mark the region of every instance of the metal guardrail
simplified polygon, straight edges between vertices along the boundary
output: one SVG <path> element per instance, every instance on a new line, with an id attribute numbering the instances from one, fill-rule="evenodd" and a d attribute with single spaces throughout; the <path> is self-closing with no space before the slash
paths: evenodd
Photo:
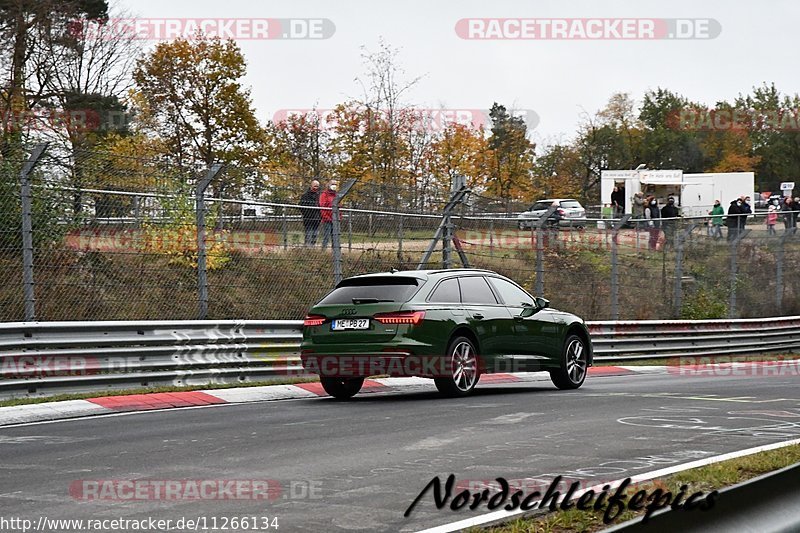
<path id="1" fill-rule="evenodd" d="M 299 363 L 299 344 L 302 337 L 302 321 L 129 321 L 0 323 L 0 398 L 19 396 L 47 396 L 55 394 L 126 388 L 242 383 L 305 375 Z"/>
<path id="2" fill-rule="evenodd" d="M 775 352 L 789 352 L 800 349 L 800 316 L 729 320 L 656 320 L 634 321 L 599 321 L 587 323 L 593 342 L 595 361 L 620 361 L 642 359 L 684 357 L 728 356 Z"/>
<path id="3" fill-rule="evenodd" d="M 126 388 L 244 383 L 306 376 L 299 361 L 299 344 L 302 337 L 302 321 L 132 321 L 0 323 L 0 398 L 24 396 L 48 396 L 61 393 L 88 392 Z M 800 348 L 800 316 L 778 318 L 734 320 L 589 322 L 596 361 L 619 361 L 668 357 L 694 357 L 792 351 Z"/>
<path id="4" fill-rule="evenodd" d="M 603 530 L 607 533 L 616 532 L 630 533 L 660 531 L 679 531 L 683 533 L 695 533 L 741 531 L 757 531 L 763 533 L 780 533 L 792 531 L 800 531 L 800 507 L 796 504 L 800 498 L 800 463 L 775 471 L 719 491 L 716 506 L 706 511 L 686 512 L 682 510 L 669 510 L 654 514 L 646 524 L 639 517 L 612 528 Z"/>

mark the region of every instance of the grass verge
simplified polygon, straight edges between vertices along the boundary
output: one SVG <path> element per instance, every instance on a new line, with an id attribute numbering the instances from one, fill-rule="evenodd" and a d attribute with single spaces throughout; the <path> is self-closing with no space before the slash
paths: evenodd
<path id="1" fill-rule="evenodd" d="M 689 486 L 688 494 L 700 491 L 706 494 L 800 462 L 800 445 L 794 445 L 692 469 L 661 478 L 653 485 L 676 494 L 683 484 Z M 559 511 L 535 518 L 522 518 L 500 526 L 480 529 L 474 528 L 468 531 L 475 533 L 479 531 L 493 533 L 561 533 L 570 532 L 591 533 L 644 515 L 644 511 L 637 512 L 626 510 L 611 524 L 603 524 L 603 511 L 579 511 L 574 508 L 566 511 Z M 627 491 L 628 500 L 640 488 L 634 488 Z"/>

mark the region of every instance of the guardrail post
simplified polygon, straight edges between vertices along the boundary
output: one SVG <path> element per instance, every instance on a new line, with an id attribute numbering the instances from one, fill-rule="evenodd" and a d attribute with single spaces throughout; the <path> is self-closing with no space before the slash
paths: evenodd
<path id="1" fill-rule="evenodd" d="M 611 256 L 611 312 L 612 320 L 619 320 L 619 306 L 618 302 L 619 298 L 618 267 L 618 232 L 628 221 L 631 217 L 631 214 L 626 214 L 618 221 L 613 224 L 612 229 Z"/>
<path id="2" fill-rule="evenodd" d="M 352 187 L 355 183 L 357 179 L 351 179 L 346 182 L 340 191 L 333 199 L 331 208 L 332 220 L 332 250 L 333 254 L 334 286 L 338 285 L 342 279 L 342 254 L 340 237 L 341 231 L 339 216 L 339 205 L 341 201 L 349 192 Z"/>
<path id="3" fill-rule="evenodd" d="M 674 235 L 675 241 L 676 258 L 675 273 L 673 301 L 674 307 L 674 314 L 675 318 L 679 318 L 681 313 L 682 303 L 682 288 L 683 268 L 684 248 L 685 240 L 687 240 L 692 232 L 698 226 L 694 222 L 690 227 L 681 231 L 676 231 Z"/>
<path id="4" fill-rule="evenodd" d="M 736 308 L 737 304 L 737 296 L 736 291 L 738 263 L 738 247 L 741 241 L 752 230 L 746 229 L 737 235 L 737 236 L 731 243 L 730 247 L 731 251 L 730 272 L 730 288 L 729 303 L 728 318 L 731 319 L 736 318 L 738 313 Z"/>
<path id="5" fill-rule="evenodd" d="M 197 264 L 198 295 L 199 307 L 198 319 L 202 320 L 206 319 L 208 308 L 207 256 L 206 243 L 205 209 L 204 196 L 205 191 L 211 182 L 219 173 L 224 168 L 222 164 L 218 163 L 211 166 L 205 176 L 199 179 L 196 184 L 195 197 L 195 208 L 197 232 L 197 245 L 198 249 Z"/>
<path id="6" fill-rule="evenodd" d="M 33 240 L 31 184 L 30 175 L 46 149 L 49 143 L 41 143 L 34 147 L 28 159 L 24 164 L 20 173 L 21 187 L 22 249 L 23 271 L 24 313 L 25 321 L 36 321 L 35 308 L 34 271 L 34 253 Z"/>

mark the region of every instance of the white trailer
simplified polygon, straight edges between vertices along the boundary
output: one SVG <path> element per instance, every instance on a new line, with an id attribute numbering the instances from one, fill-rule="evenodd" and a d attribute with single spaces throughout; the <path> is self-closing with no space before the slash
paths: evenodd
<path id="1" fill-rule="evenodd" d="M 755 210 L 754 172 L 729 172 L 721 173 L 685 174 L 682 195 L 682 216 L 705 216 L 713 206 L 715 200 L 720 200 L 721 204 L 726 211 L 731 202 L 742 195 L 751 197 L 751 209 Z"/>
<path id="2" fill-rule="evenodd" d="M 611 192 L 615 186 L 625 186 L 625 213 L 631 214 L 634 194 L 640 191 L 646 196 L 652 195 L 656 197 L 659 206 L 663 206 L 670 195 L 674 196 L 683 216 L 705 216 L 712 209 L 715 200 L 719 200 L 726 210 L 731 201 L 742 195 L 749 196 L 754 200 L 754 172 L 744 172 L 685 174 L 680 170 L 611 170 L 601 172 L 601 203 L 609 206 L 611 202 Z"/>

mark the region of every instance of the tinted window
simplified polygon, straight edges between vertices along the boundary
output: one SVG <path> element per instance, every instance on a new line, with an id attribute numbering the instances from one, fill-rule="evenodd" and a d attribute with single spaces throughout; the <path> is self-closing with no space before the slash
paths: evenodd
<path id="1" fill-rule="evenodd" d="M 505 280 L 497 278 L 490 278 L 492 283 L 507 306 L 520 307 L 523 302 L 533 305 L 533 299 L 524 291 L 515 285 Z"/>
<path id="2" fill-rule="evenodd" d="M 531 211 L 542 210 L 546 210 L 551 206 L 552 202 L 538 202 L 532 206 L 530 210 Z"/>
<path id="3" fill-rule="evenodd" d="M 483 277 L 474 276 L 472 277 L 463 277 L 459 279 L 461 285 L 462 297 L 463 303 L 476 304 L 496 304 L 498 303 L 492 291 L 487 282 Z"/>
<path id="4" fill-rule="evenodd" d="M 429 301 L 439 303 L 460 303 L 460 298 L 459 285 L 456 278 L 452 278 L 443 281 L 438 285 L 429 299 Z"/>
<path id="5" fill-rule="evenodd" d="M 375 299 L 382 301 L 407 302 L 416 291 L 418 286 L 418 280 L 413 277 L 375 277 L 345 280 L 335 289 L 320 301 L 319 304 L 354 304 L 353 299 Z"/>
<path id="6" fill-rule="evenodd" d="M 582 208 L 581 204 L 577 201 L 573 200 L 567 200 L 569 201 L 564 201 L 560 202 L 560 206 L 563 208 Z"/>

